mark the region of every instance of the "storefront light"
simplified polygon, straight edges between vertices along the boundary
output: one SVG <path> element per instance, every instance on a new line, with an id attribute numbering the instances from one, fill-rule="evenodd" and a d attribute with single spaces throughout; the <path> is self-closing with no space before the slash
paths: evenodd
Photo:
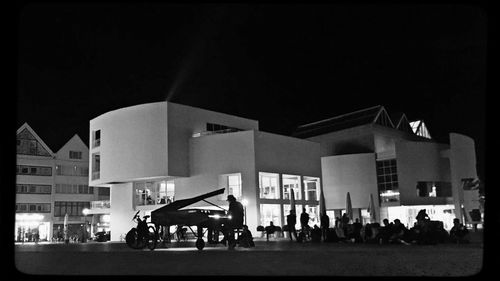
<path id="1" fill-rule="evenodd" d="M 39 222 L 43 220 L 44 216 L 39 214 L 16 214 L 16 221 L 27 222 Z"/>
<path id="2" fill-rule="evenodd" d="M 101 220 L 101 221 L 105 223 L 109 223 L 110 221 L 110 215 L 102 215 Z"/>

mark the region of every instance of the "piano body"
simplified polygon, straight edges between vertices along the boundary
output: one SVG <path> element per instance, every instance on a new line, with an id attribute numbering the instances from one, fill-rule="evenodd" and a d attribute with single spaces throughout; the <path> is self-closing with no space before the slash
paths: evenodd
<path id="1" fill-rule="evenodd" d="M 223 208 L 216 205 L 205 200 L 207 198 L 222 194 L 224 193 L 225 188 L 224 188 L 194 197 L 185 199 L 177 200 L 169 204 L 151 212 L 151 223 L 155 224 L 157 229 L 161 226 L 166 226 L 168 230 L 170 226 L 178 225 L 179 226 L 197 226 L 197 234 L 194 235 L 197 237 L 196 246 L 200 251 L 204 248 L 203 233 L 203 228 L 218 228 L 225 221 L 227 221 L 226 212 Z M 181 209 L 200 201 L 204 201 L 212 205 L 219 207 L 222 210 L 198 209 L 194 208 L 190 209 Z"/>

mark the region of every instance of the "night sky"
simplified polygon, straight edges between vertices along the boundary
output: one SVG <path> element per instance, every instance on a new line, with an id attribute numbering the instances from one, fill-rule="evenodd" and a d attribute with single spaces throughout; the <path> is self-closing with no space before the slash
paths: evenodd
<path id="1" fill-rule="evenodd" d="M 487 11 L 476 6 L 456 5 L 301 5 L 297 4 L 263 5 L 252 4 L 214 5 L 134 4 L 117 5 L 35 4 L 26 5 L 19 11 L 18 32 L 18 59 L 17 128 L 27 121 L 55 152 L 76 133 L 88 144 L 89 120 L 109 111 L 128 106 L 165 100 L 258 120 L 262 131 L 288 135 L 299 125 L 377 105 L 385 106 L 389 113 L 404 112 L 410 120 L 423 119 L 435 140 L 446 143 L 450 132 L 462 133 L 473 138 L 476 143 L 480 178 L 484 167 L 487 25 Z"/>

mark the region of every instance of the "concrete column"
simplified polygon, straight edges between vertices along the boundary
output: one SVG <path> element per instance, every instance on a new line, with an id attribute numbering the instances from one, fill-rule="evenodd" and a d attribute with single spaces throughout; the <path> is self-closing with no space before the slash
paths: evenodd
<path id="1" fill-rule="evenodd" d="M 120 235 L 124 241 L 126 233 L 132 228 L 136 226 L 131 217 L 135 214 L 134 197 L 133 183 L 122 183 L 120 184 L 115 184 L 111 185 L 110 192 L 110 225 L 111 241 L 120 241 Z"/>

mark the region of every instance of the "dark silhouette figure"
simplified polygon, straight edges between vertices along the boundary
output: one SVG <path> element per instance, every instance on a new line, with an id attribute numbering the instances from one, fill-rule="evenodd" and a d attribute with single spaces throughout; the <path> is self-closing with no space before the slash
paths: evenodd
<path id="1" fill-rule="evenodd" d="M 272 221 L 271 221 L 269 226 L 267 226 L 265 227 L 266 237 L 266 241 L 269 241 L 269 235 L 274 234 L 276 232 L 277 228 L 273 223 Z"/>
<path id="2" fill-rule="evenodd" d="M 311 238 L 310 237 L 310 226 L 308 225 L 310 218 L 309 214 L 306 212 L 306 208 L 303 208 L 303 212 L 302 212 L 300 217 L 301 229 L 301 234 L 300 234 L 302 238 L 303 239 L 307 237 Z"/>
<path id="3" fill-rule="evenodd" d="M 317 225 L 314 225 L 313 229 L 311 231 L 311 241 L 315 243 L 317 243 L 321 242 L 322 231 L 321 230 Z"/>
<path id="4" fill-rule="evenodd" d="M 225 229 L 224 234 L 225 232 L 225 237 L 223 240 L 223 242 L 227 241 L 229 244 L 229 248 L 232 249 L 235 247 L 236 243 L 234 236 L 234 229 L 242 228 L 243 224 L 244 214 L 244 208 L 242 204 L 236 200 L 236 198 L 232 195 L 228 195 L 227 200 L 229 203 L 228 217 L 230 217 L 224 227 Z"/>
<path id="5" fill-rule="evenodd" d="M 246 248 L 253 247 L 255 247 L 254 240 L 253 242 L 253 237 L 247 225 L 243 225 L 243 228 L 241 233 L 238 239 L 239 246 Z"/>
<path id="6" fill-rule="evenodd" d="M 468 237 L 468 232 L 469 232 L 466 227 L 462 224 L 458 218 L 454 218 L 453 223 L 454 225 L 450 231 L 450 241 L 454 243 L 460 244 L 469 243 Z"/>
<path id="7" fill-rule="evenodd" d="M 297 239 L 297 235 L 295 226 L 296 224 L 296 215 L 294 210 L 290 210 L 290 214 L 288 215 L 287 216 L 287 220 L 288 230 L 291 242 L 292 240 L 293 242 L 292 234 L 293 232 L 296 241 Z"/>
<path id="8" fill-rule="evenodd" d="M 392 233 L 392 227 L 389 223 L 389 221 L 388 219 L 384 219 L 383 222 L 384 226 L 380 228 L 377 239 L 378 239 L 379 244 L 385 244 L 389 243 L 389 238 L 391 237 Z"/>
<path id="9" fill-rule="evenodd" d="M 399 219 L 394 219 L 394 224 L 391 228 L 391 235 L 389 238 L 389 242 L 391 243 L 400 244 L 404 244 L 409 245 L 408 241 L 406 241 L 408 238 L 408 229 L 402 224 L 401 223 Z"/>
<path id="10" fill-rule="evenodd" d="M 322 216 L 321 214 L 320 221 L 321 225 L 321 229 L 323 240 L 326 240 L 327 236 L 327 234 L 329 227 L 329 217 L 325 212 Z"/>
<path id="11" fill-rule="evenodd" d="M 351 239 L 354 238 L 354 242 L 357 243 L 361 243 L 363 240 L 361 236 L 361 234 L 362 224 L 360 223 L 358 218 L 356 218 L 355 221 L 352 226 L 352 232 Z"/>

